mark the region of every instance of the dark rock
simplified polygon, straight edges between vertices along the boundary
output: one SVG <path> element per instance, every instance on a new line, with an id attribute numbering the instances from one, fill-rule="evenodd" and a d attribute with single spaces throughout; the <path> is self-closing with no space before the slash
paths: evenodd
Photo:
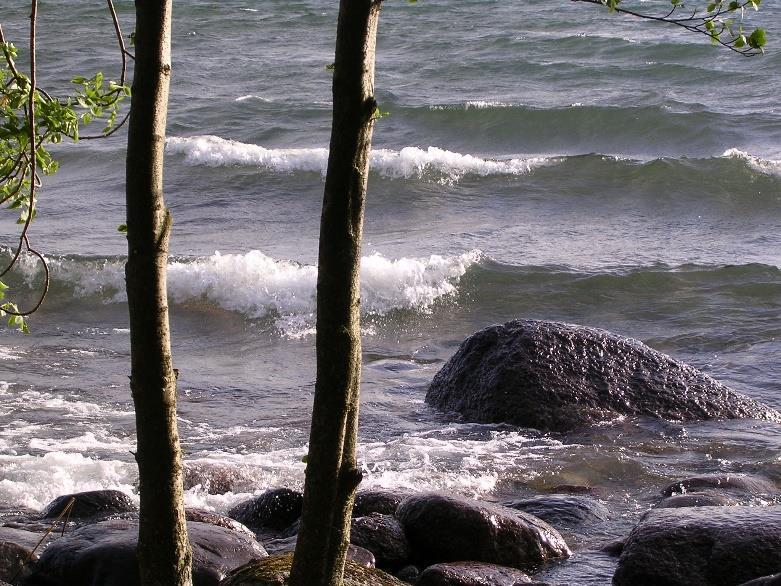
<path id="1" fill-rule="evenodd" d="M 739 586 L 781 586 L 781 573 L 769 576 L 766 576 L 752 580 Z"/>
<path id="2" fill-rule="evenodd" d="M 737 504 L 735 500 L 724 494 L 716 492 L 692 492 L 684 494 L 675 494 L 664 499 L 656 505 L 656 508 L 669 508 L 690 507 L 713 506 L 731 506 Z"/>
<path id="3" fill-rule="evenodd" d="M 250 562 L 241 567 L 234 570 L 221 582 L 219 586 L 282 586 L 287 583 L 292 559 L 292 553 L 285 553 Z M 374 568 L 367 568 L 348 559 L 345 565 L 343 586 L 405 586 L 405 584 L 394 577 Z"/>
<path id="4" fill-rule="evenodd" d="M 618 557 L 622 552 L 625 545 L 625 539 L 620 539 L 608 543 L 601 547 L 600 551 L 614 557 Z"/>
<path id="5" fill-rule="evenodd" d="M 48 539 L 44 539 L 45 533 L 37 533 L 6 527 L 0 527 L 0 580 L 13 581 L 28 561 L 35 562 Z M 40 548 L 36 551 L 37 544 L 43 540 Z"/>
<path id="6" fill-rule="evenodd" d="M 361 517 L 366 516 L 372 513 L 379 513 L 385 515 L 394 515 L 398 506 L 403 499 L 414 493 L 408 490 L 404 490 L 392 491 L 380 489 L 373 489 L 359 491 L 356 496 L 352 513 L 353 517 Z"/>
<path id="7" fill-rule="evenodd" d="M 722 491 L 730 493 L 751 496 L 765 496 L 778 494 L 778 490 L 774 483 L 768 479 L 762 477 L 738 473 L 719 473 L 696 476 L 675 482 L 662 489 L 662 495 L 668 497 L 677 494 L 696 492 L 709 489 L 713 491 Z"/>
<path id="8" fill-rule="evenodd" d="M 279 530 L 283 530 L 299 518 L 301 514 L 303 498 L 300 492 L 286 488 L 271 489 L 258 496 L 239 503 L 228 511 L 228 516 L 254 529 L 264 527 Z"/>
<path id="9" fill-rule="evenodd" d="M 265 549 L 272 555 L 280 555 L 286 553 L 292 553 L 295 549 L 297 541 L 297 535 L 284 538 L 272 539 L 265 542 Z M 347 558 L 358 564 L 368 567 L 375 567 L 376 563 L 374 553 L 363 547 L 350 543 L 347 552 Z"/>
<path id="10" fill-rule="evenodd" d="M 396 573 L 396 577 L 405 582 L 412 583 L 416 583 L 420 573 L 419 569 L 413 565 L 408 565 L 401 569 Z"/>
<path id="11" fill-rule="evenodd" d="M 426 402 L 442 410 L 460 414 L 465 420 L 484 423 L 505 422 L 543 430 L 564 431 L 623 415 L 642 415 L 669 420 L 690 420 L 752 418 L 781 422 L 781 413 L 737 393 L 694 368 L 656 351 L 641 343 L 603 330 L 555 322 L 518 320 L 484 329 L 470 336 L 433 379 L 426 396 Z"/>
<path id="12" fill-rule="evenodd" d="M 254 532 L 243 524 L 231 518 L 214 512 L 196 508 L 187 507 L 185 510 L 186 521 L 191 521 L 216 525 L 222 527 L 235 531 L 244 533 L 254 538 L 255 536 Z"/>
<path id="13" fill-rule="evenodd" d="M 72 498 L 76 500 L 67 516 L 71 519 L 101 518 L 124 513 L 137 511 L 138 509 L 129 496 L 118 490 L 97 490 L 65 495 L 56 498 L 45 508 L 41 515 L 41 519 L 54 519 L 61 514 Z"/>
<path id="14" fill-rule="evenodd" d="M 615 586 L 730 586 L 778 572 L 781 567 L 781 506 L 758 507 L 735 506 L 731 507 L 704 507 L 669 509 L 654 509 L 648 512 L 630 534 L 621 555 L 613 580 Z"/>
<path id="15" fill-rule="evenodd" d="M 591 521 L 605 521 L 609 516 L 609 510 L 601 503 L 591 498 L 583 496 L 553 495 L 541 495 L 522 500 L 505 503 L 505 506 L 531 514 L 556 527 L 573 527 Z"/>
<path id="16" fill-rule="evenodd" d="M 515 586 L 519 584 L 529 584 L 531 580 L 528 575 L 517 569 L 491 564 L 467 561 L 437 564 L 427 567 L 420 575 L 416 584 L 420 586 Z"/>
<path id="17" fill-rule="evenodd" d="M 458 497 L 431 493 L 410 496 L 403 501 L 397 510 L 397 517 L 402 524 L 408 539 L 413 558 L 425 566 L 435 563 L 468 560 L 498 564 L 523 569 L 533 568 L 550 560 L 569 557 L 570 551 L 558 532 L 543 521 L 520 511 Z"/>
<path id="18" fill-rule="evenodd" d="M 123 520 L 110 520 L 84 526 L 54 541 L 42 554 L 23 583 L 26 586 L 90 586 L 101 584 L 116 586 L 136 586 L 140 583 L 136 553 L 138 522 Z M 267 554 L 259 543 L 245 534 L 214 525 L 188 521 L 188 531 L 193 550 L 193 585 L 198 586 L 212 586 L 218 584 L 228 571 Z"/>
<path id="19" fill-rule="evenodd" d="M 392 571 L 397 569 L 409 563 L 409 545 L 402 526 L 394 516 L 373 513 L 369 515 L 353 519 L 351 529 L 351 542 L 372 552 L 376 559 L 376 563 L 379 568 Z"/>

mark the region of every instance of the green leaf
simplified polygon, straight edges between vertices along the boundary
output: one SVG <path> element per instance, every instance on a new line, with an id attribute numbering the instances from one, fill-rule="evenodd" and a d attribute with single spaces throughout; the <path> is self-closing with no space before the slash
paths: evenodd
<path id="1" fill-rule="evenodd" d="M 766 43 L 766 34 L 764 29 L 758 28 L 752 32 L 752 33 L 748 38 L 748 43 L 751 48 L 757 49 L 761 49 Z"/>
<path id="2" fill-rule="evenodd" d="M 121 233 L 126 233 L 128 232 L 128 228 L 127 224 L 121 224 L 117 226 L 117 231 Z"/>

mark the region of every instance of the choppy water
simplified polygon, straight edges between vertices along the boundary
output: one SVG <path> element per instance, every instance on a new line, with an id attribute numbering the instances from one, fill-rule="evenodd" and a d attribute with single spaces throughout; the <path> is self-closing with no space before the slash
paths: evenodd
<path id="1" fill-rule="evenodd" d="M 486 325 L 519 317 L 563 320 L 611 329 L 693 364 L 746 394 L 781 408 L 778 369 L 781 362 L 781 59 L 779 7 L 771 2 L 758 13 L 773 41 L 765 57 L 746 59 L 662 27 L 622 19 L 576 3 L 427 0 L 413 5 L 387 0 L 381 19 L 376 88 L 385 117 L 376 127 L 363 259 L 364 374 L 360 448 L 367 486 L 441 488 L 498 501 L 560 484 L 590 485 L 614 512 L 610 521 L 570 537 L 580 554 L 546 574 L 551 581 L 608 584 L 613 562 L 590 549 L 625 532 L 668 480 L 693 473 L 722 470 L 757 472 L 781 481 L 781 437 L 773 424 L 745 421 L 690 424 L 625 419 L 569 436 L 546 436 L 529 429 L 450 423 L 423 404 L 426 385 L 463 338 Z M 197 1 L 176 5 L 166 187 L 175 222 L 169 278 L 175 360 L 180 372 L 180 425 L 192 483 L 187 502 L 222 510 L 251 493 L 278 485 L 301 486 L 314 378 L 314 287 L 319 213 L 330 121 L 330 81 L 336 2 L 231 0 L 221 3 Z M 46 183 L 32 236 L 52 264 L 53 288 L 47 304 L 31 322 L 33 335 L 0 334 L 0 503 L 37 509 L 61 493 L 105 487 L 134 491 L 133 416 L 127 381 L 130 354 L 123 288 L 124 238 L 115 229 L 123 220 L 124 137 L 58 148 L 63 169 Z M 98 67 L 110 72 L 111 31 L 100 6 L 54 0 L 42 4 L 40 56 L 43 83 L 60 88 L 70 76 Z M 9 0 L 1 18 L 7 36 L 23 34 L 25 2 Z M 210 474 L 227 469 L 233 479 L 230 493 L 209 494 Z M 41 272 L 30 262 L 16 275 L 19 283 L 35 287 Z M 2 257 L 7 260 L 14 225 L 2 220 Z M 118 5 L 126 30 L 132 29 L 130 2 Z M 74 38 L 95 40 L 89 52 L 73 46 Z"/>

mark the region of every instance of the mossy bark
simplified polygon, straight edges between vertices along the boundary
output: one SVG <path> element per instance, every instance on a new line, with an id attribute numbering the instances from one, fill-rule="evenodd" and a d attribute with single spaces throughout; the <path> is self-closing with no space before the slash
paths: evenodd
<path id="1" fill-rule="evenodd" d="M 317 377 L 311 428 L 301 527 L 290 578 L 294 586 L 320 586 L 341 584 L 349 534 L 352 503 L 361 475 L 357 467 L 356 452 L 361 357 L 359 276 L 362 232 L 372 134 L 377 107 L 374 95 L 374 71 L 376 36 L 381 3 L 377 0 L 341 0 L 338 22 L 333 85 L 333 120 L 321 222 L 317 290 Z"/>
<path id="2" fill-rule="evenodd" d="M 140 518 L 138 552 L 141 580 L 143 585 L 182 586 L 191 585 L 191 550 L 187 536 L 183 499 L 181 456 L 176 417 L 176 377 L 171 357 L 166 280 L 166 269 L 171 218 L 163 200 L 163 157 L 170 75 L 171 0 L 136 0 L 135 66 L 129 127 L 126 172 L 126 191 L 128 238 L 128 259 L 126 267 L 126 283 L 130 318 L 131 364 L 130 384 L 135 407 L 137 435 L 137 459 L 140 481 Z"/>

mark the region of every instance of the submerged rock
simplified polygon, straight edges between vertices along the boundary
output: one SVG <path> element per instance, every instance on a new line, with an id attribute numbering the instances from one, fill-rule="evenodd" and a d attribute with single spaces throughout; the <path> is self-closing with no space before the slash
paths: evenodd
<path id="1" fill-rule="evenodd" d="M 426 402 L 439 409 L 460 414 L 466 420 L 484 423 L 507 422 L 521 426 L 553 431 L 564 431 L 623 415 L 642 415 L 678 421 L 739 418 L 754 418 L 781 422 L 781 413 L 737 393 L 694 368 L 650 348 L 641 342 L 598 329 L 562 323 L 530 320 L 519 320 L 484 328 L 464 341 L 456 353 L 435 376 L 426 395 Z"/>
<path id="2" fill-rule="evenodd" d="M 540 495 L 521 500 L 509 502 L 505 506 L 522 511 L 535 516 L 556 527 L 574 527 L 592 521 L 603 521 L 609 518 L 609 511 L 603 504 L 596 500 L 586 496 L 574 495 Z"/>
<path id="3" fill-rule="evenodd" d="M 293 553 L 285 553 L 250 562 L 241 567 L 234 570 L 221 582 L 219 586 L 280 586 L 285 585 L 289 576 Z M 405 586 L 404 582 L 375 568 L 368 568 L 347 559 L 345 566 L 343 586 Z"/>
<path id="4" fill-rule="evenodd" d="M 406 498 L 397 509 L 397 517 L 402 524 L 409 542 L 412 558 L 423 566 L 443 562 L 470 560 L 524 569 L 534 568 L 551 560 L 569 557 L 570 551 L 561 535 L 547 523 L 531 515 L 496 505 L 470 500 L 465 498 L 434 493 L 425 493 Z"/>
<path id="5" fill-rule="evenodd" d="M 56 540 L 44 551 L 23 582 L 24 586 L 52 586 L 56 585 L 81 586 L 90 586 L 101 584 L 116 586 L 137 586 L 140 580 L 136 552 L 138 532 L 138 522 L 124 520 L 110 520 L 84 526 Z M 212 586 L 218 584 L 227 572 L 250 561 L 267 555 L 264 549 L 256 540 L 243 533 L 210 524 L 188 522 L 188 532 L 193 551 L 193 586 Z"/>
<path id="6" fill-rule="evenodd" d="M 613 580 L 614 586 L 732 586 L 777 572 L 781 567 L 781 506 L 758 507 L 735 506 L 665 509 L 654 509 L 648 512 L 630 534 L 623 549 Z"/>
<path id="7" fill-rule="evenodd" d="M 656 508 L 672 508 L 691 507 L 714 506 L 732 506 L 737 504 L 735 500 L 724 494 L 716 492 L 692 492 L 692 493 L 672 495 L 664 499 L 656 505 Z"/>
<path id="8" fill-rule="evenodd" d="M 677 481 L 669 485 L 662 490 L 662 495 L 667 497 L 705 491 L 709 494 L 725 493 L 734 495 L 753 496 L 771 496 L 779 493 L 776 485 L 770 480 L 763 477 L 739 473 L 717 473 L 696 476 Z"/>

